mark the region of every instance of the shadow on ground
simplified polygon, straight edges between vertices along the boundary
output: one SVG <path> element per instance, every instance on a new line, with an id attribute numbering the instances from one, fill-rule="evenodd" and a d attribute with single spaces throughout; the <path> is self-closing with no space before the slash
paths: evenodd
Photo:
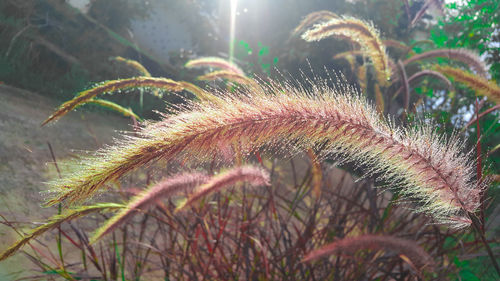
<path id="1" fill-rule="evenodd" d="M 43 209 L 39 206 L 43 201 L 43 197 L 39 192 L 45 190 L 44 182 L 48 180 L 50 171 L 55 171 L 48 144 L 50 142 L 57 159 L 67 159 L 77 154 L 82 150 L 93 151 L 112 141 L 112 137 L 118 137 L 118 130 L 130 130 L 130 120 L 111 113 L 97 113 L 80 110 L 68 114 L 55 123 L 40 127 L 41 123 L 59 104 L 49 98 L 33 93 L 4 85 L 0 85 L 0 214 L 11 221 L 24 222 L 43 221 L 55 212 L 56 208 L 47 208 Z M 0 280 L 12 280 L 26 275 L 32 266 L 21 254 L 0 262 Z M 16 233 L 4 225 L 0 225 L 0 252 L 19 237 Z M 33 224 L 22 224 L 25 230 L 31 228 Z"/>

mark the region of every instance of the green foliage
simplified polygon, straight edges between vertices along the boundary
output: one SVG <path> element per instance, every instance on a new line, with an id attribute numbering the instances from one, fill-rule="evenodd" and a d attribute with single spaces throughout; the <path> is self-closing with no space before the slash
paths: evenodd
<path id="1" fill-rule="evenodd" d="M 135 1 L 92 1 L 94 6 L 113 4 L 111 17 L 120 27 L 115 31 L 101 22 L 81 13 L 63 1 L 40 0 L 40 1 L 21 0 L 17 1 L 0 1 L 0 35 L 3 39 L 0 43 L 0 82 L 15 86 L 53 97 L 59 100 L 68 100 L 74 93 L 86 88 L 97 81 L 115 78 L 118 74 L 115 67 L 108 62 L 108 58 L 132 50 L 136 53 L 142 52 L 138 47 L 121 35 L 132 19 L 146 15 L 147 8 L 139 9 L 137 5 L 145 5 Z M 143 58 L 147 59 L 148 55 L 144 54 Z"/>
<path id="2" fill-rule="evenodd" d="M 500 1 L 478 0 L 470 0 L 462 4 L 458 3 L 448 3 L 445 18 L 440 20 L 437 25 L 432 27 L 430 39 L 434 42 L 437 47 L 448 47 L 452 48 L 463 47 L 478 51 L 490 65 L 490 73 L 493 80 L 500 81 L 500 34 L 498 31 L 500 19 Z M 500 133 L 498 113 L 493 113 L 484 117 L 480 123 L 482 135 L 482 142 L 483 148 L 487 151 L 500 143 Z M 469 106 L 475 104 L 475 93 L 463 87 L 456 88 L 461 92 L 460 97 L 460 101 L 456 103 L 457 107 Z M 493 173 L 500 170 L 500 155 L 498 151 L 484 159 L 487 165 Z M 472 144 L 476 139 L 477 129 L 475 124 L 470 132 Z"/>
<path id="3" fill-rule="evenodd" d="M 458 3 L 451 3 L 447 5 L 447 14 L 445 18 L 439 21 L 438 25 L 434 26 L 431 31 L 431 38 L 435 43 L 437 47 L 463 47 L 479 51 L 480 54 L 485 56 L 487 60 L 491 65 L 490 73 L 495 80 L 500 81 L 500 34 L 498 31 L 500 19 L 500 2 L 488 0 L 470 0 L 462 4 Z"/>
<path id="4" fill-rule="evenodd" d="M 263 73 L 269 76 L 273 67 L 277 67 L 279 59 L 277 56 L 272 56 L 270 46 L 265 46 L 262 42 L 258 42 L 256 47 L 257 51 L 256 57 L 252 48 L 249 43 L 243 40 L 239 40 L 237 45 L 235 54 L 237 59 L 243 62 L 246 62 L 246 65 L 251 69 L 249 72 Z M 258 67 L 254 68 L 255 65 L 258 65 Z"/>

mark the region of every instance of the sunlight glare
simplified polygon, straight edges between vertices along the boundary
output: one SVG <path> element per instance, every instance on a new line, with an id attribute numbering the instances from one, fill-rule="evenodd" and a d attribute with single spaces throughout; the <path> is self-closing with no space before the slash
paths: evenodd
<path id="1" fill-rule="evenodd" d="M 237 11 L 237 0 L 230 0 L 230 26 L 229 55 L 229 61 L 231 62 L 233 61 L 234 51 L 235 32 L 235 28 Z"/>

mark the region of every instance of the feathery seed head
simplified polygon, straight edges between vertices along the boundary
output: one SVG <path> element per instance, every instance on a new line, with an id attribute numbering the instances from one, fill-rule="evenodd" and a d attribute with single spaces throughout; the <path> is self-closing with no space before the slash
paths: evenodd
<path id="1" fill-rule="evenodd" d="M 371 23 L 368 23 L 356 18 L 344 16 L 340 18 L 334 18 L 324 23 L 315 25 L 313 28 L 305 32 L 302 36 L 303 39 L 307 41 L 318 41 L 333 36 L 352 41 L 359 44 L 364 55 L 370 58 L 372 62 L 376 72 L 378 82 L 382 85 L 387 85 L 388 80 L 391 78 L 391 69 L 389 66 L 389 59 L 386 53 L 385 46 L 383 45 L 378 32 Z"/>
<path id="2" fill-rule="evenodd" d="M 500 104 L 500 87 L 494 82 L 488 80 L 484 78 L 461 69 L 448 66 L 439 65 L 435 65 L 434 68 L 438 71 L 447 76 L 452 77 L 455 81 L 463 84 L 467 86 L 476 91 L 478 95 L 486 96 L 491 100 L 497 104 Z"/>
<path id="3" fill-rule="evenodd" d="M 244 71 L 240 69 L 237 65 L 224 59 L 217 57 L 203 57 L 188 61 L 185 65 L 185 67 L 189 68 L 200 67 L 210 67 L 217 68 L 238 74 L 243 76 L 245 75 Z"/>
<path id="4" fill-rule="evenodd" d="M 179 84 L 187 91 L 193 94 L 199 99 L 204 101 L 217 102 L 221 99 L 218 97 L 206 91 L 191 83 L 183 81 L 180 81 Z"/>
<path id="5" fill-rule="evenodd" d="M 431 256 L 414 241 L 387 235 L 372 235 L 368 234 L 355 237 L 344 238 L 344 239 L 331 243 L 309 253 L 303 258 L 303 262 L 308 262 L 329 255 L 347 254 L 352 255 L 358 251 L 368 249 L 377 251 L 378 250 L 382 250 L 394 252 L 400 255 L 405 255 L 418 270 L 427 269 L 431 269 L 434 263 Z"/>
<path id="6" fill-rule="evenodd" d="M 95 87 L 80 93 L 74 98 L 64 103 L 49 117 L 42 123 L 42 126 L 61 117 L 80 105 L 88 102 L 98 95 L 105 93 L 110 93 L 119 90 L 148 87 L 170 91 L 178 92 L 183 90 L 183 87 L 178 82 L 165 78 L 156 78 L 144 76 L 132 78 L 113 80 L 102 83 Z"/>
<path id="7" fill-rule="evenodd" d="M 131 116 L 135 118 L 136 120 L 141 121 L 142 119 L 137 115 L 129 108 L 125 108 L 117 104 L 110 101 L 99 99 L 92 99 L 85 103 L 90 104 L 88 103 L 94 104 L 111 109 L 120 113 L 125 116 Z"/>
<path id="8" fill-rule="evenodd" d="M 48 219 L 47 223 L 44 224 L 32 230 L 26 235 L 12 245 L 6 250 L 0 254 L 0 261 L 5 259 L 13 255 L 14 253 L 31 240 L 38 237 L 44 233 L 57 227 L 63 223 L 86 215 L 94 212 L 113 211 L 125 207 L 121 204 L 109 203 L 102 203 L 89 206 L 82 206 L 66 210 L 62 214 L 56 215 Z"/>
<path id="9" fill-rule="evenodd" d="M 428 51 L 420 54 L 415 55 L 404 61 L 404 65 L 407 65 L 413 62 L 425 59 L 432 58 L 446 58 L 462 62 L 473 70 L 481 77 L 486 80 L 488 76 L 488 68 L 479 56 L 471 50 L 462 48 L 456 49 L 440 49 Z"/>
<path id="10" fill-rule="evenodd" d="M 161 181 L 132 198 L 123 210 L 107 221 L 106 224 L 97 230 L 91 239 L 91 243 L 93 243 L 105 235 L 112 232 L 115 229 L 121 224 L 133 216 L 136 211 L 145 209 L 153 202 L 159 199 L 172 196 L 180 192 L 191 192 L 193 188 L 207 181 L 208 177 L 202 173 L 186 173 Z"/>
<path id="11" fill-rule="evenodd" d="M 303 31 L 303 30 L 316 23 L 320 22 L 327 21 L 333 18 L 338 18 L 338 16 L 334 13 L 326 10 L 322 10 L 322 11 L 313 12 L 305 16 L 304 18 L 296 28 L 292 31 L 292 35 L 296 35 Z"/>
<path id="12" fill-rule="evenodd" d="M 231 71 L 223 70 L 218 70 L 198 77 L 197 79 L 200 80 L 212 81 L 218 79 L 225 79 L 229 80 L 245 85 L 250 85 L 256 83 L 251 79 L 245 76 Z"/>
<path id="13" fill-rule="evenodd" d="M 318 157 L 336 155 L 367 169 L 367 175 L 377 174 L 379 179 L 397 187 L 405 197 L 419 202 L 418 210 L 430 214 L 440 223 L 449 223 L 455 227 L 462 227 L 469 223 L 465 212 L 474 212 L 480 203 L 479 194 L 484 187 L 476 183 L 474 164 L 470 155 L 462 152 L 463 144 L 454 137 L 448 140 L 435 134 L 432 125 L 420 124 L 413 129 L 398 128 L 385 121 L 351 86 L 345 85 L 332 89 L 326 86 L 326 82 L 316 81 L 308 90 L 305 86 L 293 87 L 287 83 L 280 85 L 272 81 L 265 86 L 267 94 L 242 93 L 238 95 L 228 94 L 218 102 L 192 103 L 175 114 L 167 115 L 164 120 L 144 127 L 137 137 L 131 136 L 114 146 L 98 152 L 96 156 L 82 162 L 80 171 L 50 183 L 52 190 L 58 193 L 47 204 L 52 205 L 65 200 L 73 202 L 87 199 L 108 182 L 119 178 L 126 173 L 157 159 L 169 160 L 183 158 L 198 163 L 212 160 L 214 155 L 219 155 L 219 148 L 234 145 L 243 149 L 242 155 L 265 147 L 275 149 L 292 147 L 304 151 L 322 144 L 323 154 Z"/>
<path id="14" fill-rule="evenodd" d="M 137 61 L 129 59 L 124 58 L 120 56 L 118 56 L 110 58 L 115 61 L 123 63 L 128 66 L 136 70 L 143 76 L 151 77 L 151 75 L 147 69 L 141 64 Z"/>
<path id="15" fill-rule="evenodd" d="M 262 169 L 251 166 L 243 166 L 234 168 L 213 177 L 204 184 L 196 188 L 193 194 L 184 202 L 175 209 L 179 211 L 191 205 L 198 200 L 207 195 L 221 190 L 234 185 L 239 182 L 244 182 L 254 186 L 270 185 L 270 181 L 269 174 Z"/>

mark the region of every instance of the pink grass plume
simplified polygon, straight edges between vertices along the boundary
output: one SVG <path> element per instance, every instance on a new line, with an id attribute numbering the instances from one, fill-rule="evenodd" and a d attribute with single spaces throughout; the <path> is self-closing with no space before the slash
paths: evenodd
<path id="1" fill-rule="evenodd" d="M 203 197 L 213 193 L 218 192 L 228 187 L 233 186 L 238 183 L 241 182 L 247 183 L 252 186 L 268 186 L 270 183 L 270 177 L 268 173 L 262 169 L 251 166 L 244 166 L 240 167 L 237 167 L 212 177 L 209 181 L 197 188 L 191 196 L 183 203 L 176 208 L 176 212 L 180 211 L 191 205 Z"/>
<path id="2" fill-rule="evenodd" d="M 237 65 L 224 59 L 216 57 L 203 57 L 195 59 L 188 61 L 185 65 L 185 67 L 189 68 L 202 67 L 211 67 L 229 71 L 243 76 L 245 75 L 244 71 L 240 69 Z"/>
<path id="3" fill-rule="evenodd" d="M 400 238 L 388 235 L 373 235 L 369 234 L 346 238 L 326 245 L 309 253 L 303 258 L 302 262 L 309 262 L 330 255 L 354 255 L 357 251 L 364 250 L 372 250 L 377 251 L 381 250 L 393 252 L 400 256 L 418 270 L 427 269 L 432 269 L 433 265 L 432 257 L 421 247 L 414 241 Z"/>
<path id="4" fill-rule="evenodd" d="M 174 195 L 180 192 L 190 192 L 195 187 L 203 183 L 209 179 L 204 173 L 188 173 L 179 175 L 166 179 L 136 195 L 127 205 L 123 210 L 106 222 L 106 224 L 96 231 L 91 239 L 91 243 L 93 243 L 101 238 L 105 235 L 112 232 L 120 225 L 131 218 L 137 211 L 146 209 L 149 205 L 153 204 L 156 200 Z"/>

